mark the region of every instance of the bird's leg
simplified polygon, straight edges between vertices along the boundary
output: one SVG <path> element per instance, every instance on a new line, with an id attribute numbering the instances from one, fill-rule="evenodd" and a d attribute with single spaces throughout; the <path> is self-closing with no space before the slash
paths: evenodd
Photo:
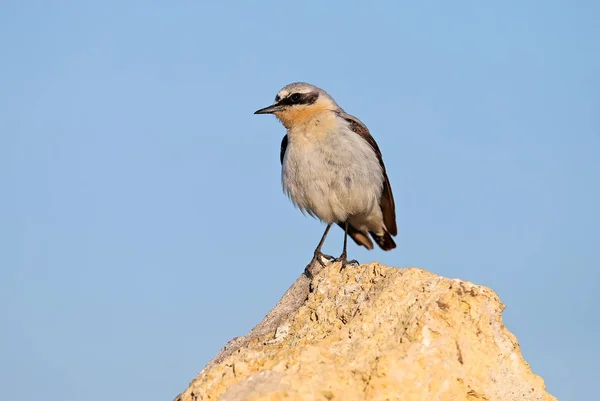
<path id="1" fill-rule="evenodd" d="M 342 270 L 344 268 L 348 265 L 352 265 L 353 264 L 357 265 L 359 264 L 357 260 L 347 260 L 347 239 L 348 233 L 347 235 L 348 227 L 348 222 L 345 222 L 344 231 L 344 238 L 343 249 L 342 253 L 340 257 L 333 260 L 335 262 L 341 262 L 342 266 Z"/>
<path id="2" fill-rule="evenodd" d="M 324 243 L 329 230 L 330 230 L 332 223 L 329 223 L 326 228 L 324 233 L 319 243 L 314 252 L 314 256 L 309 264 L 305 269 L 305 272 L 310 279 L 312 277 L 312 273 L 309 268 L 317 262 L 323 267 L 326 267 L 322 259 L 323 258 L 327 259 L 331 261 L 335 259 L 335 258 L 329 255 L 322 253 L 321 249 Z"/>

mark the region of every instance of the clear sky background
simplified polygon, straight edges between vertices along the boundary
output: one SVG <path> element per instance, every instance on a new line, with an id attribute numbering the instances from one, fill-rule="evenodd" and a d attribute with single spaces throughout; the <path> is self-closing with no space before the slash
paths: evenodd
<path id="1" fill-rule="evenodd" d="M 0 9 L 0 400 L 28 398 L 53 401 L 125 399 L 172 400 L 231 337 L 246 333 L 271 309 L 308 262 L 325 226 L 295 209 L 280 190 L 279 145 L 285 129 L 272 116 L 253 116 L 254 111 L 271 103 L 279 89 L 292 81 L 306 81 L 325 88 L 346 110 L 365 121 L 381 147 L 396 199 L 399 234 L 394 252 L 368 251 L 351 243 L 349 256 L 363 262 L 379 261 L 397 267 L 418 266 L 447 277 L 457 277 L 493 288 L 505 303 L 504 322 L 518 338 L 526 361 L 545 381 L 550 392 L 562 400 L 583 400 L 597 395 L 600 324 L 598 293 L 600 286 L 600 3 L 591 1 L 426 2 L 305 2 L 97 1 L 2 1 Z M 324 251 L 339 255 L 342 243 L 341 229 L 334 229 Z"/>

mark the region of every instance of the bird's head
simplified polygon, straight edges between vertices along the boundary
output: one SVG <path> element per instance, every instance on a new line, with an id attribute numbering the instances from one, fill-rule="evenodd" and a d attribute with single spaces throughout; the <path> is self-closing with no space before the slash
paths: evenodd
<path id="1" fill-rule="evenodd" d="M 286 128 L 290 128 L 303 122 L 309 119 L 318 113 L 330 110 L 332 111 L 341 110 L 334 100 L 323 90 L 310 84 L 301 82 L 297 82 L 288 85 L 281 89 L 278 93 L 273 104 L 264 108 L 258 110 L 253 114 L 274 114 L 282 123 Z"/>

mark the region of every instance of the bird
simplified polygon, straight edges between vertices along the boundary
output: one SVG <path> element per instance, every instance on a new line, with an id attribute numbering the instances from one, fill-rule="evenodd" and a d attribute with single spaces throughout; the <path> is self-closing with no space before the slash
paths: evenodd
<path id="1" fill-rule="evenodd" d="M 370 250 L 374 249 L 373 240 L 383 251 L 389 251 L 397 247 L 393 237 L 397 235 L 395 204 L 391 186 L 379 147 L 366 125 L 356 117 L 345 112 L 325 90 L 305 82 L 293 82 L 283 87 L 277 94 L 273 103 L 254 112 L 254 114 L 273 114 L 286 129 L 280 145 L 281 183 L 283 191 L 295 206 L 303 213 L 318 219 L 326 224 L 325 231 L 315 250 L 311 261 L 305 270 L 315 262 L 325 267 L 323 258 L 331 262 L 341 262 L 342 268 L 350 264 L 358 264 L 357 260 L 347 260 L 347 236 L 351 237 L 356 244 Z M 324 254 L 321 250 L 330 229 L 335 224 L 344 230 L 343 251 L 337 258 Z"/>

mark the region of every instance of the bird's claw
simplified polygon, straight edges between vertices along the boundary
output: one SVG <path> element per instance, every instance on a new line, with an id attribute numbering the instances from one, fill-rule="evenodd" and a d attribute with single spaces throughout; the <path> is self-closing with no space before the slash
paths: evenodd
<path id="1" fill-rule="evenodd" d="M 343 270 L 346 266 L 351 265 L 359 266 L 359 262 L 357 260 L 353 259 L 354 260 L 349 260 L 348 261 L 347 256 L 345 253 L 341 253 L 343 254 L 339 258 L 335 258 L 332 262 L 340 262 L 341 266 L 340 270 Z"/>
<path id="2" fill-rule="evenodd" d="M 332 256 L 328 255 L 321 252 L 315 252 L 313 259 L 313 261 L 317 260 L 319 264 L 323 267 L 325 267 L 325 263 L 323 260 L 324 257 L 326 259 L 330 262 L 332 262 L 336 259 Z"/>
<path id="3" fill-rule="evenodd" d="M 326 267 L 325 261 L 324 263 L 323 258 L 329 261 L 330 263 L 336 260 L 333 256 L 325 254 L 319 251 L 315 251 L 314 255 L 310 263 L 306 266 L 305 271 L 306 276 L 311 279 L 312 279 L 314 275 L 313 276 L 312 270 L 314 270 L 313 266 L 315 266 L 315 262 L 319 264 L 322 268 Z"/>

